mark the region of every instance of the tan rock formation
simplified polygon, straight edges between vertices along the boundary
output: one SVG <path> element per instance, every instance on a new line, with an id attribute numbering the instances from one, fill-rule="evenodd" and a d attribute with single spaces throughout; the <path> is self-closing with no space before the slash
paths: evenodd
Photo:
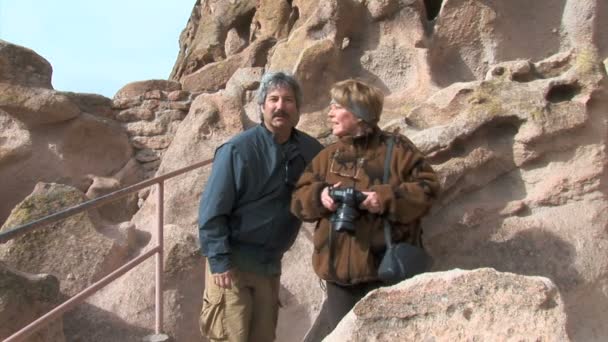
<path id="1" fill-rule="evenodd" d="M 254 94 L 263 70 L 292 71 L 301 82 L 305 94 L 300 128 L 331 142 L 325 119 L 331 83 L 349 77 L 361 78 L 379 87 L 387 94 L 381 127 L 406 133 L 427 154 L 442 178 L 444 191 L 424 225 L 426 246 L 436 259 L 435 270 L 488 267 L 524 275 L 549 277 L 560 291 L 569 338 L 575 341 L 600 341 L 608 338 L 608 330 L 598 318 L 608 309 L 607 273 L 605 158 L 608 102 L 605 65 L 608 43 L 602 24 L 606 21 L 608 4 L 604 0 L 474 1 L 458 0 L 280 1 L 197 1 L 180 40 L 180 52 L 169 81 L 145 81 L 124 87 L 114 99 L 108 112 L 105 99 L 50 92 L 50 70 L 42 59 L 30 51 L 0 44 L 0 86 L 9 93 L 20 88 L 39 100 L 32 105 L 18 92 L 0 108 L 0 215 L 26 195 L 43 168 L 43 178 L 53 182 L 61 173 L 68 183 L 90 193 L 104 193 L 119 186 L 119 176 L 129 160 L 137 160 L 149 176 L 168 172 L 212 156 L 217 145 L 260 120 Z M 200 341 L 195 323 L 202 289 L 202 259 L 196 250 L 196 208 L 210 168 L 205 168 L 166 183 L 167 264 L 171 287 L 165 296 L 167 331 L 179 341 Z M 100 293 L 87 307 L 88 311 L 67 322 L 74 328 L 77 321 L 100 330 L 95 340 L 117 340 L 96 319 L 112 317 L 110 325 L 128 336 L 141 336 L 152 328 L 152 262 Z M 310 230 L 304 229 L 286 260 L 280 299 L 288 303 L 281 312 L 278 341 L 299 339 L 314 322 L 322 296 L 309 265 Z M 72 138 L 81 156 L 97 155 L 84 163 L 63 149 L 64 138 L 83 130 L 67 130 L 68 123 L 60 119 L 78 113 L 73 122 L 97 122 L 89 132 L 113 132 L 111 142 L 91 137 L 96 145 L 109 144 L 102 151 Z M 152 239 L 134 240 L 143 251 L 154 241 L 154 191 L 140 193 L 143 206 L 132 222 Z M 40 118 L 59 122 L 30 129 L 32 120 Z M 549 316 L 528 316 L 529 309 L 519 306 L 530 322 L 541 322 Z M 518 322 L 516 313 L 494 312 L 506 321 Z M 501 277 L 502 284 L 522 285 L 519 277 Z M 560 337 L 564 320 L 548 321 Z M 386 337 L 400 330 L 384 321 Z M 65 112 L 42 110 L 67 105 Z M 421 318 L 414 323 L 421 327 L 431 323 Z M 76 172 L 92 175 L 80 178 Z"/>
<path id="2" fill-rule="evenodd" d="M 174 80 L 180 80 L 185 76 L 193 73 L 210 63 L 221 61 L 226 57 L 224 42 L 229 31 L 234 28 L 239 32 L 239 36 L 248 37 L 251 19 L 254 13 L 256 2 L 252 0 L 226 1 L 213 0 L 209 1 L 197 1 L 192 11 L 191 17 L 181 35 L 180 40 L 180 52 L 170 78 Z"/>
<path id="3" fill-rule="evenodd" d="M 0 246 L 0 260 L 17 270 L 33 273 L 47 273 L 59 278 L 62 293 L 71 297 L 125 262 L 130 247 L 125 236 L 131 234 L 127 231 L 122 233 L 114 231 L 109 227 L 100 227 L 95 211 L 79 214 L 16 238 Z M 4 231 L 78 204 L 86 200 L 83 193 L 74 188 L 62 185 L 39 183 L 28 197 L 16 207 L 0 230 Z"/>
<path id="4" fill-rule="evenodd" d="M 28 87 L 52 89 L 51 81 L 52 69 L 50 63 L 32 50 L 24 47 L 12 44 L 0 39 L 0 83 L 5 83 Z"/>
<path id="5" fill-rule="evenodd" d="M 130 83 L 124 86 L 118 90 L 114 97 L 115 100 L 119 99 L 140 98 L 145 97 L 148 92 L 159 91 L 169 92 L 181 90 L 182 88 L 181 84 L 177 82 L 165 80 L 148 80 L 144 81 L 138 81 Z"/>
<path id="6" fill-rule="evenodd" d="M 29 49 L 1 41 L 0 46 L 0 180 L 0 222 L 4 221 L 12 208 L 29 194 L 38 181 L 66 183 L 86 192 L 94 177 L 111 177 L 125 166 L 133 154 L 127 136 L 121 127 L 112 119 L 113 113 L 110 100 L 102 96 L 93 94 L 82 94 L 54 91 L 50 85 L 51 69 L 47 61 Z"/>
<path id="7" fill-rule="evenodd" d="M 130 83 L 117 92 L 112 102 L 112 107 L 117 111 L 114 118 L 119 121 L 129 137 L 129 141 L 135 153 L 135 158 L 142 167 L 142 178 L 148 178 L 155 174 L 160 164 L 160 159 L 168 148 L 179 125 L 186 115 L 189 109 L 193 99 L 196 95 L 181 89 L 182 85 L 178 82 L 158 80 L 149 80 Z"/>
<path id="8" fill-rule="evenodd" d="M 3 142 L 0 146 L 0 165 L 6 165 L 10 163 L 15 163 L 31 155 L 32 151 L 32 142 L 30 133 L 23 123 L 14 119 L 4 111 L 0 110 L 0 140 Z"/>
<path id="9" fill-rule="evenodd" d="M 92 183 L 87 189 L 86 196 L 89 199 L 97 198 L 139 182 L 143 177 L 143 171 L 136 159 L 130 159 L 127 164 L 112 177 L 90 176 Z M 135 212 L 139 209 L 138 204 L 138 193 L 133 193 L 119 200 L 113 201 L 97 208 L 100 215 L 107 223 L 121 223 L 130 220 Z"/>
<path id="10" fill-rule="evenodd" d="M 182 227 L 168 224 L 165 228 L 164 270 L 165 268 L 164 293 L 164 312 L 165 324 L 162 329 L 176 341 L 201 341 L 200 334 L 197 327 L 201 304 L 201 287 L 200 282 L 204 280 L 204 261 L 198 250 L 197 236 Z M 154 328 L 155 317 L 154 306 L 154 286 L 155 264 L 153 257 L 138 266 L 90 298 L 87 302 L 96 310 L 113 313 L 114 320 L 118 319 L 121 328 L 127 336 L 133 335 L 133 340 L 140 341 L 145 334 L 141 334 L 146 331 L 151 334 L 150 330 Z M 105 342 L 121 340 L 121 335 L 108 330 L 107 334 L 96 334 L 96 341 Z M 85 310 L 76 316 L 85 326 L 100 324 L 93 321 Z"/>
<path id="11" fill-rule="evenodd" d="M 0 186 L 3 190 L 0 196 L 0 217 L 4 220 L 12 207 L 27 195 L 38 181 L 61 182 L 71 185 L 85 192 L 91 184 L 91 178 L 96 176 L 111 177 L 121 170 L 131 158 L 132 152 L 127 136 L 119 125 L 112 121 L 88 114 L 81 114 L 78 118 L 57 124 L 50 130 L 46 125 L 27 129 L 17 120 L 13 121 L 14 133 L 7 131 L 1 134 L 22 136 L 18 147 L 10 148 L 11 152 L 6 154 L 7 162 L 0 161 Z M 29 134 L 29 140 L 25 137 Z M 2 146 L 6 146 L 3 141 Z"/>
<path id="12" fill-rule="evenodd" d="M 562 54 L 538 63 L 521 62 L 505 63 L 492 68 L 488 80 L 466 85 L 455 85 L 459 90 L 445 89 L 450 101 L 442 100 L 442 91 L 408 116 L 409 128 L 428 127 L 410 136 L 428 154 L 444 181 L 443 198 L 425 223 L 427 247 L 438 257 L 437 269 L 490 267 L 515 273 L 546 276 L 556 283 L 562 294 L 568 316 L 568 332 L 574 340 L 594 340 L 608 335 L 607 331 L 593 323 L 592 315 L 608 305 L 608 300 L 599 288 L 593 293 L 588 288 L 605 277 L 604 237 L 607 218 L 604 214 L 606 203 L 601 183 L 605 170 L 605 126 L 603 118 L 608 111 L 604 90 L 600 86 L 605 80 L 596 61 L 584 50 L 572 55 Z"/>
<path id="13" fill-rule="evenodd" d="M 9 113 L 17 119 L 29 126 L 57 123 L 75 118 L 80 114 L 80 108 L 75 104 L 66 96 L 60 93 L 50 89 L 25 87 L 9 84 L 0 84 L 0 109 Z"/>
<path id="14" fill-rule="evenodd" d="M 266 56 L 269 50 L 275 42 L 273 38 L 269 37 L 263 37 L 253 43 L 239 54 L 233 55 L 223 60 L 207 64 L 199 70 L 183 77 L 180 81 L 183 83 L 184 89 L 192 92 L 211 91 L 216 91 L 225 87 L 230 78 L 239 68 L 256 67 L 262 67 L 266 62 Z"/>
<path id="15" fill-rule="evenodd" d="M 428 340 L 447 341 L 504 341 L 508 340 L 529 341 L 570 341 L 565 328 L 566 317 L 563 304 L 558 289 L 549 279 L 541 277 L 529 277 L 508 273 L 501 273 L 491 269 L 484 268 L 472 271 L 455 270 L 444 272 L 425 274 L 391 287 L 382 288 L 371 293 L 361 300 L 324 341 L 424 341 Z"/>
<path id="16" fill-rule="evenodd" d="M 12 269 L 0 261 L 0 322 L 0 337 L 4 340 L 28 324 L 52 309 L 60 301 L 59 282 L 54 276 L 46 274 L 29 274 Z M 63 330 L 62 319 L 60 318 L 48 324 L 45 328 L 23 340 L 25 342 L 44 342 L 48 341 L 61 342 L 65 341 Z"/>

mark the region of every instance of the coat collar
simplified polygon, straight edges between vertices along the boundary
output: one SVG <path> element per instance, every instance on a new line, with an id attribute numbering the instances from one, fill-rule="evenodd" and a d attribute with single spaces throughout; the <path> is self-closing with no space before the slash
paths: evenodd
<path id="1" fill-rule="evenodd" d="M 362 147 L 365 148 L 373 146 L 377 146 L 382 140 L 382 131 L 378 127 L 374 127 L 372 131 L 368 134 L 354 137 L 349 135 L 339 138 L 340 142 L 346 145 L 351 146 L 358 148 Z"/>

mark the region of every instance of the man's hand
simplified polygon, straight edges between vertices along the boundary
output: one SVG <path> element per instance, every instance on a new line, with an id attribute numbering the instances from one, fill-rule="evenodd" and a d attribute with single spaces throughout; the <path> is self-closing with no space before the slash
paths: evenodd
<path id="1" fill-rule="evenodd" d="M 330 211 L 333 212 L 337 209 L 337 205 L 334 201 L 329 194 L 329 186 L 323 189 L 321 193 L 321 202 L 324 207 Z M 342 184 L 339 182 L 335 184 L 334 183 L 333 187 L 338 187 Z"/>
<path id="2" fill-rule="evenodd" d="M 382 213 L 384 209 L 383 209 L 380 201 L 376 192 L 361 192 L 366 195 L 366 199 L 361 203 L 360 207 L 361 209 L 365 209 L 371 213 L 381 214 Z"/>
<path id="3" fill-rule="evenodd" d="M 214 284 L 222 288 L 231 289 L 233 282 L 233 274 L 232 270 L 228 270 L 228 271 L 221 273 L 216 274 L 212 274 L 214 282 Z"/>

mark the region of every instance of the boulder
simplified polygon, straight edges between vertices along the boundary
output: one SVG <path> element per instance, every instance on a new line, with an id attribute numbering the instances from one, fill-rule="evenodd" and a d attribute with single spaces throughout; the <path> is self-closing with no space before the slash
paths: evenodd
<path id="1" fill-rule="evenodd" d="M 0 84 L 0 110 L 3 110 L 13 117 L 31 127 L 41 125 L 63 122 L 75 118 L 80 115 L 81 110 L 69 97 L 62 93 L 50 89 L 26 87 L 8 84 Z"/>
<path id="2" fill-rule="evenodd" d="M 72 296 L 101 278 L 119 266 L 126 260 L 130 248 L 125 240 L 121 241 L 111 230 L 100 226 L 95 210 L 90 210 L 35 230 L 13 239 L 0 246 L 0 259 L 12 268 L 31 273 L 50 273 L 59 280 L 61 292 L 66 295 Z M 74 188 L 60 184 L 38 183 L 31 195 L 14 208 L 7 220 L 0 230 L 6 231 L 21 225 L 84 202 L 86 199 L 83 193 Z"/>
<path id="3" fill-rule="evenodd" d="M 47 60 L 32 50 L 0 39 L 0 83 L 4 83 L 9 84 L 26 87 L 52 89 L 51 81 L 52 73 L 52 66 Z"/>
<path id="4" fill-rule="evenodd" d="M 114 97 L 114 101 L 118 101 L 122 99 L 126 99 L 142 97 L 148 92 L 158 90 L 166 92 L 170 92 L 174 91 L 181 90 L 181 83 L 169 80 L 147 80 L 145 81 L 138 81 L 130 83 L 124 86 L 115 93 Z"/>
<path id="5" fill-rule="evenodd" d="M 85 113 L 75 119 L 49 126 L 42 126 L 34 128 L 17 128 L 25 127 L 14 120 L 12 134 L 8 131 L 1 133 L 22 137 L 20 141 L 0 142 L 0 147 L 12 150 L 10 154 L 15 156 L 12 162 L 0 163 L 0 222 L 4 221 L 12 208 L 29 194 L 37 182 L 57 182 L 76 187 L 82 192 L 86 192 L 94 177 L 112 177 L 125 166 L 133 154 L 128 138 L 121 126 L 116 121 Z M 20 147 L 10 147 L 17 142 Z M 29 141 L 24 137 L 29 135 Z"/>
<path id="6" fill-rule="evenodd" d="M 425 341 L 429 340 L 452 341 L 476 340 L 485 341 L 512 340 L 555 341 L 570 341 L 566 329 L 566 316 L 563 302 L 557 287 L 549 279 L 541 277 L 530 277 L 507 273 L 502 273 L 490 268 L 468 271 L 458 270 L 420 275 L 391 287 L 381 288 L 370 293 L 360 301 L 355 306 L 324 341 Z"/>
<path id="7" fill-rule="evenodd" d="M 172 337 L 174 341 L 194 342 L 202 340 L 198 327 L 198 319 L 202 303 L 202 290 L 204 282 L 204 265 L 205 261 L 199 251 L 197 235 L 182 227 L 174 225 L 166 225 L 164 240 L 164 322 L 163 331 Z M 87 302 L 97 310 L 111 312 L 118 320 L 127 335 L 134 335 L 139 341 L 146 335 L 136 335 L 153 328 L 155 320 L 155 263 L 154 258 L 150 258 L 91 297 Z M 94 326 L 99 324 L 84 312 L 76 317 L 85 326 Z M 97 335 L 96 341 L 105 342 L 116 341 L 117 334 L 113 333 Z M 148 246 L 155 242 L 153 238 Z"/>
<path id="8" fill-rule="evenodd" d="M 61 295 L 59 289 L 59 282 L 57 278 L 48 274 L 30 274 L 13 269 L 0 260 L 0 320 L 2 324 L 0 328 L 0 338 L 7 338 L 49 311 L 61 301 Z M 63 331 L 62 317 L 52 321 L 39 331 L 20 341 L 29 342 L 43 342 L 47 341 L 62 342 L 66 341 Z"/>
<path id="9" fill-rule="evenodd" d="M 74 104 L 80 108 L 81 112 L 85 112 L 91 114 L 110 119 L 114 119 L 115 113 L 112 107 L 112 100 L 104 96 L 96 94 L 83 93 L 65 92 L 60 92 L 69 98 Z"/>

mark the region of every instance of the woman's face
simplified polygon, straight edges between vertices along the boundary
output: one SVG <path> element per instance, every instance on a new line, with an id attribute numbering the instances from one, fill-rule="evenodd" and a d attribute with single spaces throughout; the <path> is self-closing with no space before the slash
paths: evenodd
<path id="1" fill-rule="evenodd" d="M 330 103 L 330 109 L 328 115 L 332 125 L 332 132 L 335 136 L 340 137 L 347 135 L 355 135 L 358 129 L 360 120 L 351 112 L 337 103 Z"/>

